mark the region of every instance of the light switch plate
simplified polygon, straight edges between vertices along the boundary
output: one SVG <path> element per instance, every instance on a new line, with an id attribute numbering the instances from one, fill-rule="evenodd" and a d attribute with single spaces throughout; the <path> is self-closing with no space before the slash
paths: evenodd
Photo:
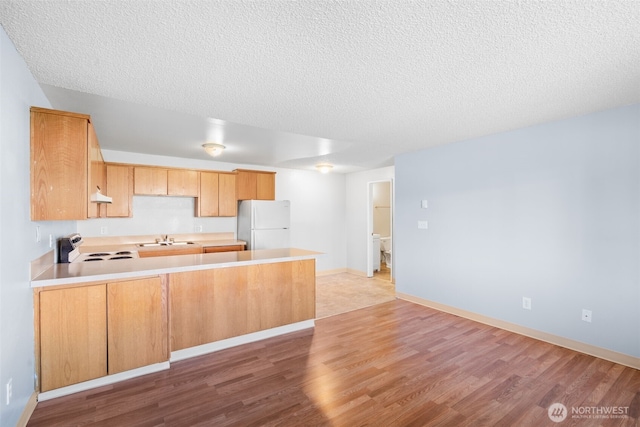
<path id="1" fill-rule="evenodd" d="M 428 208 L 428 201 L 426 200 L 422 200 L 421 203 L 421 208 L 426 208 L 424 209 Z"/>

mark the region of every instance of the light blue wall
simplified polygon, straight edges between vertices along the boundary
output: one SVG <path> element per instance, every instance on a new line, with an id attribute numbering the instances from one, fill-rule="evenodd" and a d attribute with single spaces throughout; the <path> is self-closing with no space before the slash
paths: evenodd
<path id="1" fill-rule="evenodd" d="M 634 105 L 397 156 L 395 163 L 396 180 L 395 257 L 397 291 L 630 355 L 640 356 L 640 105 Z M 587 323 L 580 319 L 583 307 L 593 311 L 593 323 Z M 532 298 L 532 311 L 522 309 L 522 296 Z M 428 220 L 428 230 L 417 230 L 417 220 Z M 420 209 L 421 199 L 428 199 L 428 209 Z"/>
<path id="2" fill-rule="evenodd" d="M 49 102 L 4 31 L 0 27 L 0 397 L 0 426 L 15 426 L 34 390 L 34 319 L 32 291 L 30 287 L 29 267 L 30 261 L 39 257 L 49 251 L 48 239 L 49 233 L 55 238 L 75 231 L 75 221 L 30 222 L 30 188 L 29 177 L 30 117 L 29 108 L 33 106 L 50 107 Z M 12 378 L 13 397 L 10 405 L 6 406 L 6 383 Z M 36 227 L 40 227 L 41 241 L 36 243 Z"/>

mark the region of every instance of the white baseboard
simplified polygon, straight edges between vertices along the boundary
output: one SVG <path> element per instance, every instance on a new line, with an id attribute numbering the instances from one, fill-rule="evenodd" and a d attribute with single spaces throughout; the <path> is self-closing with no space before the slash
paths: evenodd
<path id="1" fill-rule="evenodd" d="M 76 384 L 45 392 L 38 393 L 38 401 L 44 401 L 63 396 L 118 382 L 129 379 L 148 374 L 164 370 L 169 369 L 170 365 L 168 361 L 114 374 Z"/>
<path id="2" fill-rule="evenodd" d="M 475 313 L 407 294 L 401 293 L 396 293 L 398 298 L 412 302 L 455 315 L 512 332 L 566 348 L 640 370 L 640 358 L 584 343 L 567 338 L 551 334 L 519 325 Z"/>
<path id="3" fill-rule="evenodd" d="M 315 320 L 312 319 L 304 321 L 243 335 L 181 350 L 175 351 L 171 353 L 170 361 L 173 362 L 218 351 L 240 345 L 245 344 L 288 333 L 315 327 Z"/>

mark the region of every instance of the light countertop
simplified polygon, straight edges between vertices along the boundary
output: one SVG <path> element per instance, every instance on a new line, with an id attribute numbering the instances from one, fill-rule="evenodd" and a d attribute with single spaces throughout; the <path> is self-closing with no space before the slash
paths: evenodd
<path id="1" fill-rule="evenodd" d="M 123 251 L 152 252 L 173 249 L 184 249 L 195 246 L 208 247 L 246 245 L 245 241 L 235 239 L 233 233 L 203 233 L 199 234 L 181 234 L 169 235 L 170 238 L 176 241 L 188 241 L 194 243 L 186 246 L 178 245 L 174 247 L 169 246 L 155 247 L 151 246 L 143 247 L 137 245 L 141 243 L 153 243 L 162 235 L 115 236 L 109 237 L 92 237 L 84 238 L 84 242 L 79 248 L 80 253 L 110 252 Z"/>
<path id="2" fill-rule="evenodd" d="M 284 248 L 280 249 L 272 249 L 171 256 L 115 260 L 98 262 L 79 262 L 68 264 L 54 264 L 30 282 L 32 288 L 90 282 L 133 279 L 139 277 L 171 273 L 229 267 L 311 259 L 317 258 L 322 253 L 313 251 L 294 248 Z"/>

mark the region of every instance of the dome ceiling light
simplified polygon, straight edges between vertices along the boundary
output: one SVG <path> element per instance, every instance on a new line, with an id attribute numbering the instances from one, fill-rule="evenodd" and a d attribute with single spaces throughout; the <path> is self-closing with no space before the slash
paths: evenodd
<path id="1" fill-rule="evenodd" d="M 208 154 L 213 157 L 220 156 L 225 148 L 225 146 L 224 145 L 216 143 L 206 143 L 202 145 L 202 146 L 207 154 Z"/>
<path id="2" fill-rule="evenodd" d="M 328 163 L 321 163 L 316 165 L 316 169 L 321 173 L 325 174 L 330 172 L 333 168 L 333 165 Z"/>

